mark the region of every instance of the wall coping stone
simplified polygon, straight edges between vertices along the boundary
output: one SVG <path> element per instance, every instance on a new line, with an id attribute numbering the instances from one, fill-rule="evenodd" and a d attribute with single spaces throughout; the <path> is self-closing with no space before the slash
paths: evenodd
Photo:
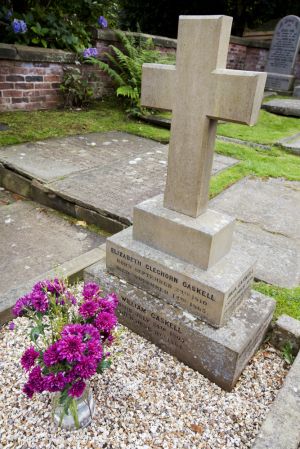
<path id="1" fill-rule="evenodd" d="M 146 39 L 151 38 L 153 39 L 153 43 L 157 46 L 176 49 L 177 45 L 177 39 L 174 39 L 166 37 L 147 34 L 135 32 L 125 32 L 125 34 L 137 37 L 141 37 Z M 254 40 L 243 38 L 244 37 L 231 36 L 230 43 L 242 45 L 250 47 L 269 49 L 270 47 L 270 42 Z M 113 30 L 93 29 L 93 35 L 94 39 L 96 39 L 113 42 L 119 42 L 115 32 Z"/>
<path id="2" fill-rule="evenodd" d="M 23 45 L 11 44 L 0 43 L 0 59 L 34 62 L 45 62 L 68 63 L 74 63 L 76 59 L 76 54 L 74 53 L 57 49 L 52 49 L 36 47 L 32 47 Z"/>
<path id="3" fill-rule="evenodd" d="M 23 45 L 0 43 L 0 59 L 34 62 L 74 63 L 76 59 L 76 54 L 72 52 L 58 49 L 53 49 L 27 46 Z M 125 32 L 125 34 L 146 39 L 152 38 L 155 46 L 168 48 L 172 49 L 176 49 L 178 40 L 170 38 L 135 32 Z M 243 45 L 249 47 L 262 48 L 269 49 L 271 43 L 261 41 L 251 40 L 235 36 L 231 36 L 230 43 L 234 44 Z M 115 42 L 119 42 L 114 30 L 93 29 L 93 38 L 104 41 Z"/>

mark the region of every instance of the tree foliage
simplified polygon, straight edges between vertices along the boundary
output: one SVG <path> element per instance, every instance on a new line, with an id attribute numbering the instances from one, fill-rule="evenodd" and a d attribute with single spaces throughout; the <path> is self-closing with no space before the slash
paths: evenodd
<path id="1" fill-rule="evenodd" d="M 242 35 L 245 26 L 253 27 L 272 19 L 279 19 L 284 16 L 291 14 L 300 15 L 300 2 L 293 0 L 204 0 L 191 0 L 187 1 L 183 0 L 119 0 L 120 8 L 120 21 L 122 29 L 129 29 L 133 31 L 139 26 L 143 32 L 171 37 L 177 37 L 178 15 L 226 14 L 234 17 L 232 33 L 236 35 Z"/>

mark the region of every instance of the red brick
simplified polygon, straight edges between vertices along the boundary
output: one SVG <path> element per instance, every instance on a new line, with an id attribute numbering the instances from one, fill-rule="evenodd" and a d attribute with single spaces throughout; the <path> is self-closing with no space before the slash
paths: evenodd
<path id="1" fill-rule="evenodd" d="M 0 83 L 0 89 L 3 90 L 8 89 L 12 89 L 14 88 L 14 84 L 12 83 Z"/>
<path id="2" fill-rule="evenodd" d="M 5 66 L 1 66 L 0 69 L 0 74 L 9 74 L 10 72 L 10 71 L 9 67 Z"/>
<path id="3" fill-rule="evenodd" d="M 4 91 L 3 92 L 3 96 L 6 97 L 22 97 L 22 91 L 12 90 L 6 90 Z"/>
<path id="4" fill-rule="evenodd" d="M 47 89 L 51 88 L 51 84 L 49 83 L 36 82 L 35 84 L 35 88 L 38 89 Z"/>
<path id="5" fill-rule="evenodd" d="M 15 89 L 20 89 L 24 90 L 29 89 L 34 89 L 34 84 L 32 83 L 15 83 Z"/>
<path id="6" fill-rule="evenodd" d="M 37 97 L 32 97 L 30 98 L 30 102 L 39 102 L 46 101 L 46 96 L 39 96 Z"/>
<path id="7" fill-rule="evenodd" d="M 16 103 L 28 103 L 29 99 L 28 101 L 28 98 L 12 98 L 12 102 L 13 104 Z"/>
<path id="8" fill-rule="evenodd" d="M 47 82 L 61 82 L 62 78 L 62 76 L 60 75 L 45 75 L 44 77 L 44 81 Z"/>
<path id="9" fill-rule="evenodd" d="M 11 103 L 11 98 L 0 98 L 0 104 L 6 104 Z"/>

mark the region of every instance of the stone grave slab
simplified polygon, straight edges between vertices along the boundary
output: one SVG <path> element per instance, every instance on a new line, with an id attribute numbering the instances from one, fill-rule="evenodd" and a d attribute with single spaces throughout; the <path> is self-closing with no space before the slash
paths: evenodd
<path id="1" fill-rule="evenodd" d="M 300 247 L 299 234 L 300 212 L 300 183 L 269 178 L 267 181 L 256 178 L 245 178 L 229 188 L 210 201 L 209 207 L 220 212 L 236 216 L 237 220 L 233 242 L 233 248 L 241 247 L 251 255 L 258 257 L 255 271 L 255 277 L 269 283 L 290 288 L 297 286 L 300 282 Z"/>
<path id="2" fill-rule="evenodd" d="M 54 269 L 63 263 L 81 255 L 99 246 L 105 241 L 104 237 L 90 232 L 86 229 L 72 224 L 59 216 L 53 211 L 30 201 L 20 201 L 10 202 L 0 206 L 0 245 L 1 251 L 0 269 L 1 273 L 0 282 L 0 295 L 4 295 L 7 291 L 15 288 L 47 271 Z"/>
<path id="3" fill-rule="evenodd" d="M 122 138 L 129 141 L 128 147 L 118 148 L 119 159 L 112 157 L 108 154 L 103 162 L 97 164 L 97 167 L 89 170 L 83 170 L 47 184 L 47 187 L 57 194 L 78 204 L 106 213 L 123 221 L 126 220 L 129 225 L 132 221 L 133 207 L 140 202 L 152 196 L 162 193 L 165 187 L 167 169 L 168 145 L 164 145 L 151 140 L 122 133 Z M 212 173 L 214 174 L 237 163 L 236 159 L 215 154 Z"/>
<path id="4" fill-rule="evenodd" d="M 300 155 L 300 133 L 296 133 L 298 134 L 280 140 L 275 144 L 295 154 Z"/>
<path id="5" fill-rule="evenodd" d="M 136 136 L 117 132 L 110 132 L 106 133 L 92 133 L 85 135 L 74 136 L 58 139 L 50 139 L 26 144 L 14 145 L 0 149 L 0 162 L 15 168 L 19 172 L 43 182 L 50 182 L 58 178 L 66 177 L 71 174 L 81 172 L 96 167 L 101 167 L 108 164 L 111 165 L 124 159 L 130 161 L 134 161 L 141 154 L 154 150 L 161 145 L 149 139 L 143 139 Z"/>
<path id="6" fill-rule="evenodd" d="M 300 42 L 300 18 L 292 14 L 281 19 L 278 23 L 275 30 L 270 49 L 266 69 L 268 75 L 266 85 L 266 90 L 285 91 L 291 91 L 294 83 L 295 77 L 293 73 Z"/>
<path id="7" fill-rule="evenodd" d="M 142 336 L 148 339 L 192 368 L 199 371 L 211 380 L 229 392 L 237 381 L 239 376 L 251 357 L 255 352 L 264 336 L 271 320 L 276 302 L 272 299 L 253 291 L 250 297 L 229 319 L 226 325 L 218 329 L 212 327 L 188 313 L 182 308 L 174 306 L 145 292 L 124 280 L 111 275 L 105 270 L 105 260 L 88 267 L 84 272 L 84 280 L 98 282 L 106 292 L 115 291 L 119 297 L 119 303 L 117 311 L 120 322 Z"/>
<path id="8" fill-rule="evenodd" d="M 274 113 L 280 115 L 298 117 L 300 117 L 300 99 L 276 99 L 268 102 L 262 105 L 262 108 L 268 111 L 269 112 Z"/>

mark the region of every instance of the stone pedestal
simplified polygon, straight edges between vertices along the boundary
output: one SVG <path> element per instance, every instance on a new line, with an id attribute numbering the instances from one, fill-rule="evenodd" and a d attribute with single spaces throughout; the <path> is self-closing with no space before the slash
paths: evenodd
<path id="1" fill-rule="evenodd" d="M 206 269 L 210 268 L 229 252 L 232 242 L 235 219 L 227 215 L 212 210 L 208 210 L 195 219 L 164 207 L 163 204 L 163 195 L 158 195 L 135 206 L 133 217 L 134 224 L 133 231 L 133 238 L 161 251 L 201 268 Z"/>
<path id="2" fill-rule="evenodd" d="M 198 371 L 224 389 L 230 391 L 236 383 L 239 376 L 262 341 L 272 318 L 275 305 L 275 301 L 256 292 L 251 292 L 250 296 L 228 320 L 225 326 L 219 329 L 215 329 L 187 312 L 182 308 L 169 304 L 165 301 L 153 296 L 125 281 L 107 273 L 105 267 L 105 260 L 85 269 L 84 276 L 85 281 L 94 281 L 100 284 L 105 292 L 115 291 L 119 297 L 119 305 L 117 311 L 120 322 L 135 332 L 151 341 L 189 366 Z"/>
<path id="3" fill-rule="evenodd" d="M 295 79 L 295 76 L 275 73 L 268 73 L 267 77 L 266 86 L 266 90 L 271 91 L 286 93 L 288 92 L 292 92 Z"/>

